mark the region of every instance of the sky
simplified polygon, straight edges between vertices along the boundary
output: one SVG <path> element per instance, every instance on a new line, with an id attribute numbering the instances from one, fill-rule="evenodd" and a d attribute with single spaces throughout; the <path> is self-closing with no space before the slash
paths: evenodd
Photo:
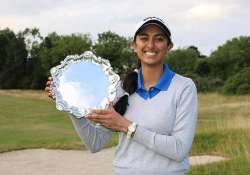
<path id="1" fill-rule="evenodd" d="M 162 18 L 170 29 L 172 34 L 172 38 L 174 43 L 174 49 L 181 48 L 185 48 L 192 45 L 198 47 L 202 54 L 208 55 L 218 47 L 234 37 L 245 36 L 250 36 L 250 0 L 167 0 L 42 0 L 38 1 L 32 0 L 0 0 L 0 30 L 7 27 L 16 32 L 24 30 L 27 26 L 29 28 L 38 27 L 43 37 L 52 32 L 64 35 L 74 33 L 89 33 L 94 41 L 98 34 L 109 30 L 125 37 L 132 37 L 137 24 L 144 18 L 150 16 L 154 16 Z"/>

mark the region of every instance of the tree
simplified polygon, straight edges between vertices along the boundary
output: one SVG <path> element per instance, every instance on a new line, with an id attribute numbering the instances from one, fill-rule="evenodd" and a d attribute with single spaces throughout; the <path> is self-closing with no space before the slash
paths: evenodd
<path id="1" fill-rule="evenodd" d="M 137 62 L 133 53 L 131 49 L 130 48 L 132 40 L 124 37 L 122 37 L 110 31 L 108 31 L 100 34 L 98 34 L 98 38 L 97 42 L 93 47 L 94 52 L 99 56 L 101 57 L 109 60 L 112 66 L 117 73 L 124 73 L 134 68 Z"/>
<path id="2" fill-rule="evenodd" d="M 25 73 L 25 69 L 24 68 L 26 63 L 27 53 L 26 49 L 25 48 L 24 38 L 20 35 L 16 36 L 14 32 L 7 28 L 8 29 L 0 30 L 0 88 L 23 88 L 22 84 L 22 80 Z"/>
<path id="3" fill-rule="evenodd" d="M 210 69 L 210 65 L 208 61 L 209 60 L 202 59 L 198 59 L 195 65 L 194 70 L 195 73 L 201 76 L 208 76 L 210 72 L 211 68 Z"/>
<path id="4" fill-rule="evenodd" d="M 243 36 L 238 38 L 232 38 L 234 39 L 228 41 L 223 45 L 219 47 L 216 51 L 211 54 L 210 61 L 211 66 L 212 70 L 211 71 L 214 77 L 217 77 L 225 81 L 233 75 L 240 71 L 241 70 L 250 66 L 250 37 L 245 36 L 244 38 Z"/>
<path id="5" fill-rule="evenodd" d="M 185 75 L 194 73 L 196 63 L 199 58 L 200 55 L 198 49 L 194 49 L 191 47 L 192 48 L 180 49 L 174 50 L 170 52 L 166 60 L 166 62 L 172 70 L 180 74 Z"/>
<path id="6" fill-rule="evenodd" d="M 240 71 L 233 76 L 227 79 L 223 88 L 223 92 L 226 94 L 250 94 L 250 67 L 246 67 L 248 68 L 245 68 Z"/>
<path id="7" fill-rule="evenodd" d="M 40 86 L 36 84 L 40 84 L 36 82 L 34 87 L 34 80 L 39 81 L 42 73 L 41 64 L 40 60 L 37 57 L 37 53 L 41 43 L 43 41 L 43 37 L 42 37 L 38 28 L 26 28 L 25 30 L 18 33 L 18 36 L 24 38 L 27 54 L 26 59 L 26 63 L 24 67 L 23 68 L 25 72 L 21 83 L 23 88 L 34 88 L 36 89 L 40 87 Z"/>
<path id="8" fill-rule="evenodd" d="M 26 48 L 27 52 L 28 50 L 28 54 L 27 58 L 29 59 L 31 56 L 31 51 L 33 47 L 37 47 L 42 41 L 43 39 L 40 33 L 38 28 L 34 28 L 30 29 L 31 28 L 26 28 L 23 32 L 19 33 L 25 40 Z"/>

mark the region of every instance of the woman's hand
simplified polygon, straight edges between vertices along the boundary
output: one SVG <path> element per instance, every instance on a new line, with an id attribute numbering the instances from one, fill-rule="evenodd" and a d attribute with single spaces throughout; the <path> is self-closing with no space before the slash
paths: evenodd
<path id="1" fill-rule="evenodd" d="M 99 123 L 107 128 L 109 128 L 118 131 L 125 132 L 125 134 L 128 130 L 128 127 L 132 122 L 127 119 L 116 112 L 112 105 L 110 105 L 110 108 L 106 110 L 92 110 L 91 113 L 86 116 L 86 118 L 94 122 Z"/>
<path id="2" fill-rule="evenodd" d="M 48 97 L 52 98 L 54 100 L 55 99 L 52 94 L 52 87 L 53 81 L 52 77 L 49 76 L 46 84 L 45 90 L 47 93 Z"/>

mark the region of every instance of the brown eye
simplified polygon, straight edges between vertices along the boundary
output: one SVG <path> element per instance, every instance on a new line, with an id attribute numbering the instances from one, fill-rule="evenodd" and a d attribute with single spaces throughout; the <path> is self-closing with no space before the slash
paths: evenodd
<path id="1" fill-rule="evenodd" d="M 145 41 L 147 40 L 147 37 L 140 37 L 140 40 Z"/>
<path id="2" fill-rule="evenodd" d="M 148 37 L 144 35 L 140 35 L 142 36 L 139 36 L 139 39 L 142 41 L 147 41 L 148 39 Z"/>
<path id="3" fill-rule="evenodd" d="M 155 39 L 160 42 L 166 41 L 165 40 L 165 38 L 161 36 L 160 36 Z"/>

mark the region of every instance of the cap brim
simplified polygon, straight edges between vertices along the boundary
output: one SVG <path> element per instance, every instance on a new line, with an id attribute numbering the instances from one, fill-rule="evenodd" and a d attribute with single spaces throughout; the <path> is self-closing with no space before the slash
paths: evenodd
<path id="1" fill-rule="evenodd" d="M 166 25 L 159 21 L 155 20 L 148 20 L 150 21 L 146 21 L 138 26 L 138 27 L 134 35 L 133 39 L 135 40 L 136 35 L 141 32 L 144 28 L 150 25 L 154 25 L 158 27 L 159 27 L 169 40 L 171 40 L 171 34 L 169 30 Z"/>

